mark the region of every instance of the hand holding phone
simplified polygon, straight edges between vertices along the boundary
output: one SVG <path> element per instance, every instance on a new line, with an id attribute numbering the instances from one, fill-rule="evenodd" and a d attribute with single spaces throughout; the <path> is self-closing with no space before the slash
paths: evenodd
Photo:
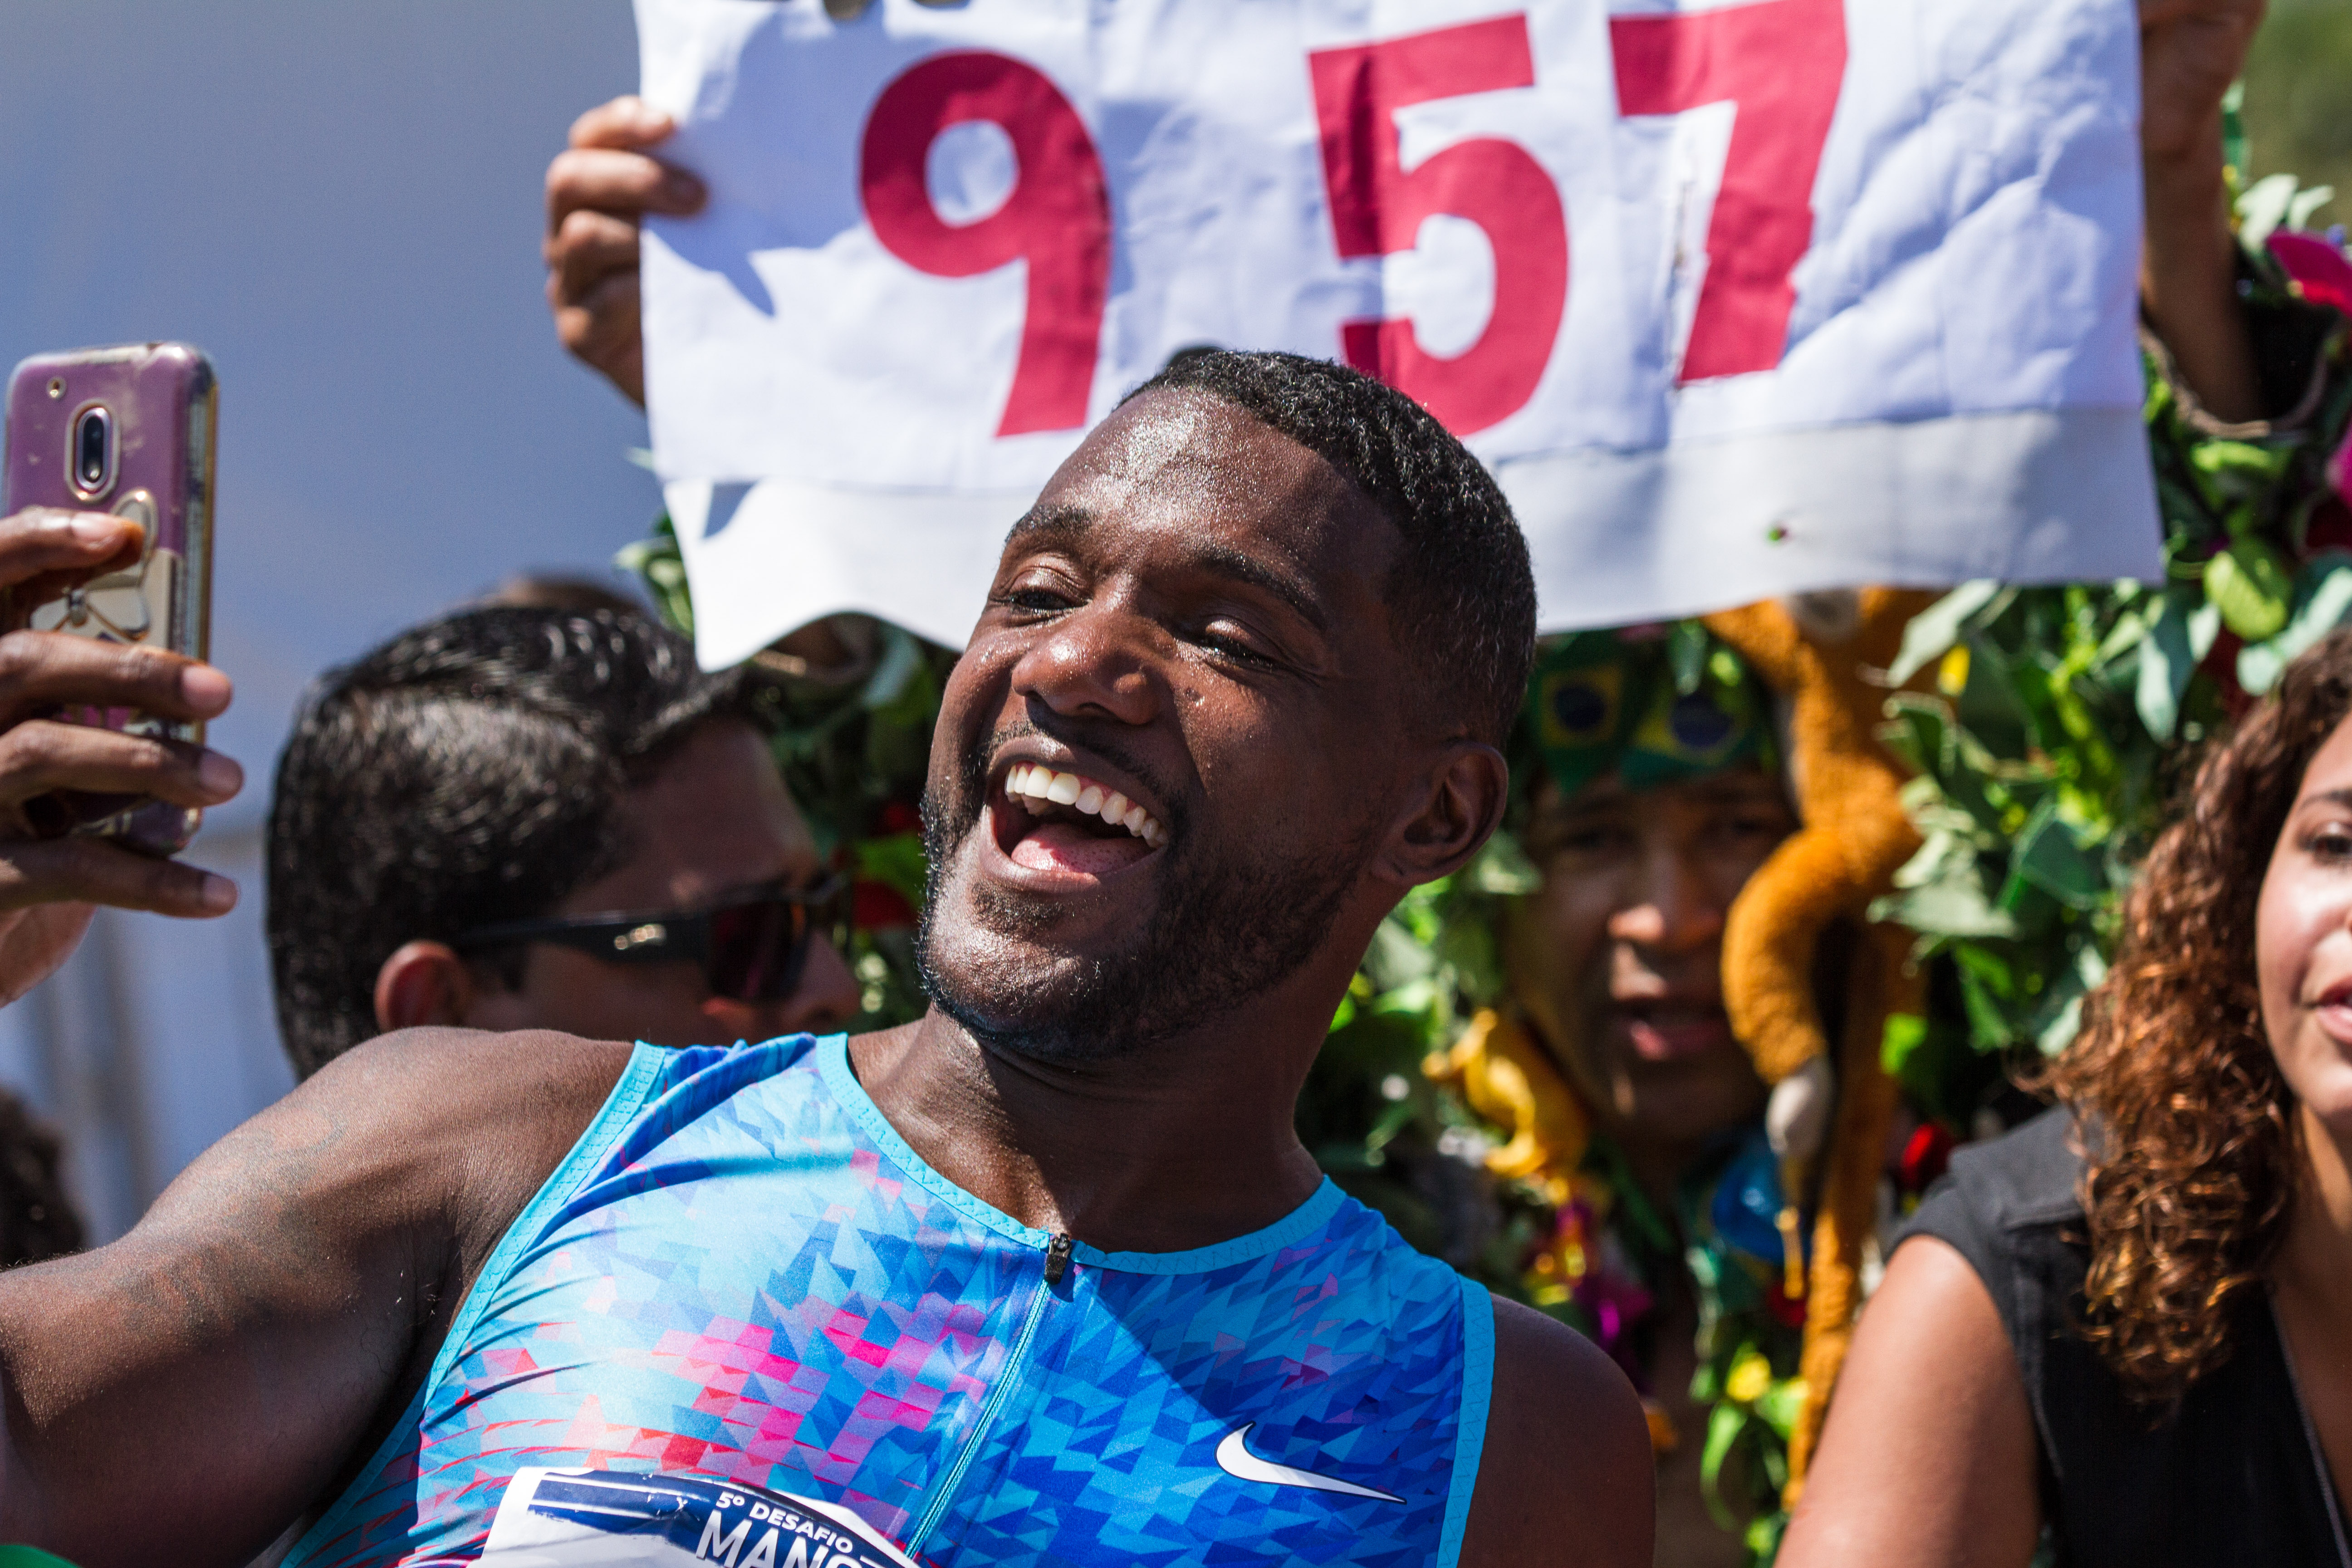
<path id="1" fill-rule="evenodd" d="M 18 364 L 7 389 L 5 491 L 0 510 L 12 514 L 36 508 L 109 512 L 140 526 L 139 551 L 96 577 L 19 584 L 7 591 L 0 628 L 58 632 L 108 644 L 160 647 L 200 660 L 207 657 L 216 382 L 207 357 L 184 343 L 150 342 L 34 356 Z M 152 855 L 175 854 L 194 837 L 202 814 L 193 807 L 137 795 L 62 790 L 26 802 L 24 808 L 37 830 L 107 837 Z M 203 726 L 142 710 L 87 705 L 65 709 L 57 717 L 152 739 L 201 742 Z"/>
<path id="2" fill-rule="evenodd" d="M 230 682 L 217 669 L 167 651 L 26 629 L 0 635 L 0 1005 L 16 999 L 71 953 L 98 903 L 190 918 L 216 916 L 234 907 L 237 892 L 228 879 L 90 836 L 45 837 L 26 811 L 26 804 L 58 790 L 131 794 L 199 807 L 221 804 L 241 787 L 242 771 L 232 760 L 193 744 L 58 721 L 49 716 L 67 704 L 131 708 L 195 723 L 218 715 L 229 704 Z M 135 558 L 143 542 L 137 525 L 112 515 L 37 510 L 0 518 L 0 588 L 48 588 L 87 580 Z"/>

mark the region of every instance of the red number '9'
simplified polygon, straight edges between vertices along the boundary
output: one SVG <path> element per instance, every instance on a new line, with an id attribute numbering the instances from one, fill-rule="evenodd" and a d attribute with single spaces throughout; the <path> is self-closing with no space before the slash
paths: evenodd
<path id="1" fill-rule="evenodd" d="M 1811 192 L 1841 89 L 1847 57 L 1843 0 L 1761 0 L 1753 4 L 1688 13 L 1611 18 L 1620 113 L 1626 115 L 1668 114 L 1729 99 L 1736 104 L 1732 136 L 1706 244 L 1707 262 L 1679 378 L 1683 382 L 1775 368 L 1781 361 L 1795 296 L 1790 276 L 1812 241 Z"/>
<path id="2" fill-rule="evenodd" d="M 1526 17 L 1512 16 L 1370 44 L 1314 52 L 1309 63 L 1337 249 L 1342 258 L 1382 256 L 1413 248 L 1422 220 L 1437 213 L 1465 218 L 1484 229 L 1494 253 L 1494 303 L 1479 340 L 1457 356 L 1442 359 L 1421 349 L 1410 318 L 1345 323 L 1341 344 L 1348 362 L 1412 395 L 1456 434 L 1466 435 L 1499 423 L 1530 401 L 1551 354 L 1566 304 L 1570 242 L 1561 202 L 1551 178 L 1530 153 L 1508 141 L 1479 137 L 1447 146 L 1406 173 L 1402 164 L 1395 110 L 1434 100 L 1535 84 Z"/>
<path id="3" fill-rule="evenodd" d="M 1013 384 L 997 433 L 1000 437 L 1078 427 L 1086 423 L 1108 289 L 1112 245 L 1110 209 L 1099 157 L 1078 114 L 1047 77 L 1023 62 L 992 52 L 936 55 L 910 68 L 885 87 L 869 115 L 862 142 L 859 188 L 868 221 L 880 243 L 903 262 L 927 274 L 957 279 L 989 272 L 1021 258 L 1027 261 L 1025 313 Z M 934 140 L 954 123 L 985 121 L 998 125 L 1013 143 L 1017 172 L 1012 191 L 999 210 L 975 222 L 954 226 L 940 217 L 929 195 L 925 163 Z"/>

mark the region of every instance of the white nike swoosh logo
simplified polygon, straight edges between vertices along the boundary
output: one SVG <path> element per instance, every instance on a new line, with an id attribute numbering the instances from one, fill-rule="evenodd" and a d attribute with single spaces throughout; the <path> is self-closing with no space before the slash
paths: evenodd
<path id="1" fill-rule="evenodd" d="M 1397 1503 L 1404 1501 L 1401 1497 L 1303 1469 L 1267 1461 L 1250 1453 L 1244 1440 L 1256 1423 L 1248 1423 L 1228 1433 L 1220 1443 L 1214 1458 L 1225 1473 L 1245 1481 L 1319 1490 Z"/>

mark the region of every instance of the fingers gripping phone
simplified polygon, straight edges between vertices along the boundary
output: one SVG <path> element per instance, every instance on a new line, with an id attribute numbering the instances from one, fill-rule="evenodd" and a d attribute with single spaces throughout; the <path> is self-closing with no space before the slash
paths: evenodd
<path id="1" fill-rule="evenodd" d="M 0 625 L 168 649 L 201 660 L 208 654 L 216 393 L 214 369 L 204 353 L 184 343 L 151 342 L 34 356 L 17 365 L 6 391 L 5 513 L 37 507 L 110 512 L 139 521 L 145 535 L 138 561 L 68 588 L 10 591 Z M 187 846 L 200 823 L 202 811 L 143 796 L 60 791 L 26 807 L 42 831 L 97 835 L 152 855 L 170 855 Z M 168 720 L 131 709 L 79 707 L 56 717 L 143 736 L 201 743 L 203 723 Z"/>

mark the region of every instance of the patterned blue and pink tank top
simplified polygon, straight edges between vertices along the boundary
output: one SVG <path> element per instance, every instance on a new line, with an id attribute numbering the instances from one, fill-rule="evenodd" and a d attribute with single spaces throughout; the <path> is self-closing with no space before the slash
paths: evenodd
<path id="1" fill-rule="evenodd" d="M 855 1079 L 843 1037 L 794 1037 L 730 1049 L 637 1048 L 604 1109 L 487 1262 L 415 1402 L 356 1479 L 287 1558 L 288 1568 L 469 1563 L 480 1554 L 510 1479 L 526 1467 L 703 1478 L 845 1507 L 918 1561 L 951 1568 L 1022 1564 L 1310 1563 L 1385 1568 L 1455 1563 L 1478 1468 L 1491 1382 L 1492 1304 L 1485 1290 L 1411 1249 L 1382 1220 L 1329 1184 L 1276 1225 L 1213 1247 L 1177 1253 L 1107 1253 L 1020 1225 L 932 1172 L 898 1135 Z"/>

